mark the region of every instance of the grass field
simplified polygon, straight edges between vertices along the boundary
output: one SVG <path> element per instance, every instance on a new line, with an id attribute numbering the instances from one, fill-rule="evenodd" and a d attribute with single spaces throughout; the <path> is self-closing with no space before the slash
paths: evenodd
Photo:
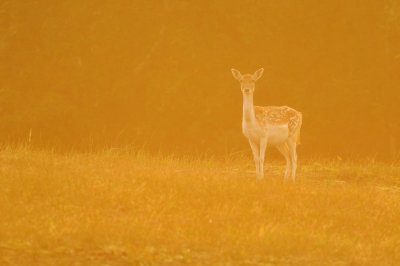
<path id="1" fill-rule="evenodd" d="M 175 156 L 151 155 L 141 152 L 111 150 L 99 153 L 82 153 L 58 154 L 53 152 L 4 147 L 0 152 L 0 265 L 397 265 L 400 261 L 400 165 L 369 160 L 352 161 L 340 160 L 300 160 L 298 178 L 295 184 L 282 182 L 284 160 L 267 162 L 265 181 L 256 181 L 250 156 L 228 156 L 224 159 L 202 158 L 195 159 Z"/>

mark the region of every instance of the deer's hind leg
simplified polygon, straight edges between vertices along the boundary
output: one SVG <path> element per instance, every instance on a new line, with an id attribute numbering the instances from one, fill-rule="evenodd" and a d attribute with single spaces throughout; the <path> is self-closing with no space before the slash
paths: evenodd
<path id="1" fill-rule="evenodd" d="M 288 179 L 291 173 L 291 162 L 289 150 L 288 144 L 285 142 L 283 143 L 276 146 L 276 147 L 278 150 L 284 157 L 286 161 L 286 168 L 284 177 L 286 181 Z"/>
<path id="2" fill-rule="evenodd" d="M 290 137 L 287 142 L 289 149 L 289 153 L 291 161 L 291 177 L 293 181 L 295 181 L 297 165 L 297 147 L 296 138 L 292 137 Z"/>

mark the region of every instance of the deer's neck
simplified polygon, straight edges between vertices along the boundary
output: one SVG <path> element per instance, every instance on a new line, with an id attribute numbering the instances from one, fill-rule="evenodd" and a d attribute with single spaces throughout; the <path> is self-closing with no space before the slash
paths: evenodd
<path id="1" fill-rule="evenodd" d="M 243 94 L 243 120 L 242 122 L 247 124 L 251 123 L 255 123 L 256 121 L 254 110 L 253 101 L 253 94 Z"/>

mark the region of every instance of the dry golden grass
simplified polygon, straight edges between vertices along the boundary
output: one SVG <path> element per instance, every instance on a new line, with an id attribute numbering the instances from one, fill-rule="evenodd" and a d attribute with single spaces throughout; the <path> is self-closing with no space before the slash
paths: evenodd
<path id="1" fill-rule="evenodd" d="M 251 172 L 253 165 L 250 158 L 199 159 L 157 155 L 150 156 L 142 152 L 122 151 L 109 151 L 93 154 L 74 154 L 62 155 L 50 152 L 7 147 L 0 150 L 0 265 L 379 265 L 395 265 L 400 259 L 400 165 L 380 163 L 372 160 L 355 162 L 319 160 L 301 161 L 297 184 L 282 183 L 283 160 L 267 164 L 267 180 L 258 183 Z"/>

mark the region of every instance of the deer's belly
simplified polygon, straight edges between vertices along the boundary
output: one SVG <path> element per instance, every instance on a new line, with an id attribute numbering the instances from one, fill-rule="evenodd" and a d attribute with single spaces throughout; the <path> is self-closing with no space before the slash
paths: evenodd
<path id="1" fill-rule="evenodd" d="M 282 143 L 286 141 L 288 137 L 289 134 L 288 125 L 286 124 L 282 125 L 269 125 L 265 128 L 268 141 L 268 144 L 274 145 Z"/>
<path id="2" fill-rule="evenodd" d="M 282 143 L 286 141 L 289 135 L 288 124 L 274 125 L 268 125 L 261 127 L 257 125 L 247 124 L 242 124 L 242 130 L 244 135 L 249 139 L 254 142 L 259 143 L 260 138 L 267 138 L 267 145 L 277 145 Z"/>

